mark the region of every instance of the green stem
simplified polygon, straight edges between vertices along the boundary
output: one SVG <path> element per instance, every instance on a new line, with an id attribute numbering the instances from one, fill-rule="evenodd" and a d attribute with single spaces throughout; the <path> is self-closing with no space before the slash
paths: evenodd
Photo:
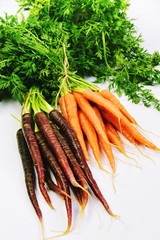
<path id="1" fill-rule="evenodd" d="M 112 73 L 112 70 L 108 63 L 107 58 L 106 44 L 105 38 L 105 34 L 106 33 L 102 32 L 102 38 L 103 50 L 103 54 L 105 63 L 107 68 L 109 69 L 110 73 Z"/>

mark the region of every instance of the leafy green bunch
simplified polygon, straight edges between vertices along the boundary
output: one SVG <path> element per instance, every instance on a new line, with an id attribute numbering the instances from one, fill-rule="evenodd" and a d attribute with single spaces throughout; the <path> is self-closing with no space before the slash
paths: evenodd
<path id="1" fill-rule="evenodd" d="M 148 53 L 141 45 L 142 41 L 142 37 L 137 35 L 133 21 L 127 17 L 127 11 L 130 5 L 128 0 L 43 0 L 18 0 L 20 8 L 19 12 L 28 11 L 28 17 L 18 22 L 15 16 L 0 22 L 0 29 L 6 33 L 0 35 L 0 42 L 2 51 L 0 58 L 0 74 L 3 81 L 0 85 L 0 89 L 8 89 L 8 86 L 14 90 L 13 86 L 18 86 L 23 93 L 24 88 L 28 89 L 31 85 L 36 84 L 44 89 L 44 92 L 49 96 L 54 97 L 60 85 L 58 79 L 65 75 L 64 60 L 64 46 L 65 46 L 68 64 L 67 71 L 75 72 L 82 77 L 86 75 L 96 77 L 96 82 L 100 83 L 105 82 L 120 95 L 124 93 L 135 103 L 143 102 L 145 106 L 153 106 L 160 111 L 160 100 L 156 99 L 152 92 L 144 87 L 147 85 L 155 85 L 160 83 L 160 71 L 155 68 L 160 62 L 160 54 L 156 52 L 152 54 Z M 3 84 L 6 78 L 10 79 Z M 18 82 L 21 82 L 20 86 Z"/>

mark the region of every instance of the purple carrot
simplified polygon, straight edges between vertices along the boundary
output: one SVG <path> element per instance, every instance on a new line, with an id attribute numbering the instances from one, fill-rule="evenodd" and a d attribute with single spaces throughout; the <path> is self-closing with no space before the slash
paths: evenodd
<path id="1" fill-rule="evenodd" d="M 41 223 L 42 223 L 42 213 L 39 206 L 36 195 L 35 190 L 35 182 L 36 180 L 34 167 L 32 159 L 27 145 L 23 134 L 22 129 L 19 129 L 16 134 L 18 147 L 19 152 L 21 160 L 22 160 L 22 164 L 24 172 L 25 181 L 28 194 L 31 202 Z"/>
<path id="2" fill-rule="evenodd" d="M 54 109 L 56 110 L 52 110 L 49 115 L 53 123 L 55 123 L 61 130 L 68 141 L 69 144 L 78 161 L 78 162 L 87 178 L 88 183 L 95 195 L 100 201 L 103 205 L 107 212 L 112 216 L 117 217 L 111 210 L 108 204 L 100 190 L 96 182 L 93 177 L 92 173 L 86 161 L 81 147 L 76 135 L 74 131 L 70 125 L 58 110 Z"/>
<path id="3" fill-rule="evenodd" d="M 57 161 L 49 147 L 45 139 L 41 133 L 40 132 L 36 132 L 36 136 L 43 158 L 43 160 L 47 162 L 56 178 L 58 179 L 62 189 L 68 195 L 70 195 L 69 183 L 60 165 Z M 68 220 L 68 226 L 65 232 L 65 233 L 69 232 L 71 226 L 72 220 L 72 208 L 71 199 L 65 195 L 64 194 L 64 198 L 67 212 Z"/>
<path id="4" fill-rule="evenodd" d="M 67 177 L 73 186 L 82 188 L 82 186 L 77 182 L 68 162 L 67 156 L 66 155 L 52 128 L 49 120 L 47 116 L 44 112 L 39 112 L 35 114 L 35 120 L 40 131 L 43 135 L 47 142 L 51 150 L 54 154 L 55 155 L 57 160 L 61 166 Z"/>
<path id="5" fill-rule="evenodd" d="M 49 189 L 53 191 L 58 193 L 63 196 L 63 195 L 67 195 L 66 196 L 71 198 L 70 194 L 69 196 L 66 192 L 64 192 L 60 186 L 54 183 L 54 180 L 53 182 L 52 177 L 50 172 L 51 168 L 50 170 L 48 163 L 45 162 L 47 161 L 42 161 L 44 162 L 45 172 L 45 180 L 47 185 Z"/>
<path id="6" fill-rule="evenodd" d="M 37 172 L 39 186 L 42 194 L 44 197 L 44 198 L 51 208 L 53 208 L 52 204 L 46 189 L 45 186 L 45 176 L 43 162 L 39 148 L 35 135 L 33 128 L 33 124 L 32 117 L 30 113 L 26 113 L 22 115 L 22 128 L 25 139 L 30 153 L 35 167 Z"/>
<path id="7" fill-rule="evenodd" d="M 56 125 L 52 123 L 51 125 L 57 138 L 59 141 L 68 159 L 69 163 L 76 178 L 76 180 L 80 183 L 82 187 L 88 191 L 88 186 L 86 177 L 83 172 L 77 160 L 64 136 L 62 135 Z M 87 204 L 88 200 L 88 193 L 80 189 L 73 187 L 72 189 L 77 197 L 77 198 L 79 202 L 82 207 L 82 212 L 84 212 L 84 210 Z"/>

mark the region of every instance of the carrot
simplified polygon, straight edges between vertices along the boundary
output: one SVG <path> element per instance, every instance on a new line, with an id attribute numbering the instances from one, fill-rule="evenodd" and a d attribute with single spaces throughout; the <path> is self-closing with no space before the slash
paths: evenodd
<path id="1" fill-rule="evenodd" d="M 36 136 L 38 143 L 40 147 L 43 158 L 43 160 L 47 162 L 49 165 L 53 173 L 59 181 L 60 185 L 62 189 L 67 195 L 65 195 L 64 196 L 64 197 L 66 208 L 67 213 L 68 221 L 67 229 L 65 230 L 64 234 L 67 234 L 69 231 L 71 227 L 72 221 L 72 208 L 71 199 L 67 196 L 68 194 L 70 197 L 70 192 L 69 185 L 68 181 L 61 167 L 54 156 L 47 143 L 46 142 L 45 138 L 43 136 L 40 132 L 36 132 Z"/>
<path id="2" fill-rule="evenodd" d="M 108 121 L 105 121 L 105 128 L 107 125 L 107 129 L 109 129 L 116 137 L 117 138 L 120 140 L 121 140 L 120 136 L 117 131 L 115 127 Z"/>
<path id="3" fill-rule="evenodd" d="M 26 113 L 22 115 L 22 128 L 25 139 L 29 150 L 34 164 L 37 172 L 39 185 L 41 192 L 47 202 L 51 208 L 53 208 L 52 204 L 45 187 L 45 174 L 44 169 L 43 162 L 39 148 L 35 135 L 35 134 L 32 127 L 33 123 L 32 121 L 32 117 L 30 113 Z"/>
<path id="4" fill-rule="evenodd" d="M 51 125 L 57 138 L 59 141 L 68 159 L 70 165 L 74 174 L 78 180 L 76 181 L 80 181 L 84 183 L 82 184 L 85 190 L 86 189 L 88 188 L 86 178 L 75 157 L 66 140 L 64 137 L 57 128 L 55 124 L 52 123 Z"/>
<path id="5" fill-rule="evenodd" d="M 60 144 L 52 128 L 48 118 L 46 114 L 43 112 L 39 112 L 35 114 L 35 120 L 40 130 L 40 131 L 44 136 L 48 144 L 52 151 L 55 155 L 58 161 L 66 175 L 69 180 L 73 186 L 78 187 L 82 187 L 76 180 L 72 170 L 71 169 L 69 165 L 68 160 L 65 153 Z"/>
<path id="6" fill-rule="evenodd" d="M 103 97 L 112 102 L 123 114 L 131 123 L 136 124 L 137 124 L 136 120 L 133 118 L 127 110 L 116 97 L 112 92 L 106 89 L 102 90 L 101 89 L 100 93 Z"/>
<path id="7" fill-rule="evenodd" d="M 129 121 L 113 104 L 102 96 L 101 95 L 99 92 L 94 92 L 89 90 L 85 90 L 83 93 L 84 97 L 85 97 L 89 100 L 92 101 L 98 105 L 103 109 L 108 111 L 111 115 L 116 117 L 118 120 L 120 125 L 131 135 L 139 142 L 149 148 L 155 150 L 160 150 L 160 149 L 142 135 Z"/>
<path id="8" fill-rule="evenodd" d="M 33 162 L 27 145 L 23 134 L 22 129 L 19 129 L 16 134 L 17 138 L 18 148 L 22 162 L 22 164 L 24 172 L 25 181 L 28 194 L 32 204 L 39 219 L 42 225 L 42 213 L 39 206 L 35 192 L 35 174 Z"/>
<path id="9" fill-rule="evenodd" d="M 102 116 L 109 122 L 123 135 L 124 135 L 127 140 L 131 143 L 135 145 L 136 145 L 137 141 L 135 140 L 133 136 L 132 136 L 121 126 L 120 126 L 118 121 L 116 117 L 115 119 L 115 117 L 110 115 L 107 111 L 102 111 Z"/>
<path id="10" fill-rule="evenodd" d="M 59 104 L 62 114 L 67 121 L 68 119 L 68 115 L 67 114 L 65 101 L 64 96 L 61 96 L 59 99 Z"/>
<path id="11" fill-rule="evenodd" d="M 75 176 L 77 181 L 79 182 L 82 187 L 88 191 L 87 179 L 78 163 L 76 158 L 67 142 L 67 141 L 63 135 L 60 132 L 55 124 L 51 124 L 52 127 L 56 135 L 56 136 L 60 143 L 67 157 L 70 164 L 72 170 Z M 78 195 L 78 193 L 80 194 L 81 192 L 81 199 L 82 213 L 83 213 L 85 208 L 88 201 L 88 193 L 84 191 L 80 191 L 80 189 L 78 189 L 78 191 L 75 190 Z M 83 198 L 83 202 L 82 200 Z"/>
<path id="12" fill-rule="evenodd" d="M 86 146 L 84 139 L 83 133 L 81 128 L 78 116 L 78 109 L 76 100 L 73 94 L 72 93 L 68 93 L 64 96 L 64 100 L 65 102 L 67 115 L 68 117 L 68 121 L 75 132 L 79 141 L 81 146 L 84 153 L 85 159 L 88 160 L 89 158 Z"/>
<path id="13" fill-rule="evenodd" d="M 86 116 L 90 121 L 94 127 L 96 131 L 100 138 L 102 138 L 105 143 L 108 144 L 108 140 L 104 131 L 101 125 L 100 121 L 97 116 L 92 107 L 87 99 L 83 97 L 83 95 L 77 92 L 73 92 L 73 93 L 75 97 L 79 107 L 81 110 Z"/>
<path id="14" fill-rule="evenodd" d="M 81 207 L 83 204 L 83 199 L 81 189 L 77 188 L 73 186 L 71 186 L 71 188 L 78 201 Z"/>
<path id="15" fill-rule="evenodd" d="M 71 198 L 71 196 L 70 196 L 65 192 L 62 190 L 61 185 L 56 185 L 52 179 L 50 172 L 49 166 L 47 166 L 48 164 L 47 165 L 45 161 L 44 160 L 45 170 L 45 175 L 46 183 L 49 189 L 53 191 L 58 193 L 63 196 L 66 195 L 66 196 Z"/>
<path id="16" fill-rule="evenodd" d="M 83 152 L 80 145 L 75 133 L 69 124 L 60 113 L 59 111 L 55 109 L 50 112 L 50 116 L 53 122 L 57 124 L 62 131 L 68 141 L 68 142 L 78 161 L 83 171 L 87 178 L 87 181 L 88 183 L 95 195 L 100 201 L 103 205 L 107 212 L 112 216 L 116 217 L 116 216 L 111 210 L 108 204 L 100 190 L 96 182 L 93 177 L 92 173 L 84 157 Z"/>
<path id="17" fill-rule="evenodd" d="M 125 154 L 125 150 L 121 142 L 120 136 L 119 135 L 111 123 L 107 122 L 106 122 L 105 126 L 106 130 L 106 132 L 110 141 L 121 153 Z"/>
<path id="18" fill-rule="evenodd" d="M 100 155 L 100 151 L 98 141 L 97 135 L 95 129 L 91 123 L 85 115 L 80 109 L 78 112 L 78 114 L 79 118 L 81 127 L 84 133 L 85 134 L 89 144 L 93 152 L 95 158 L 99 166 L 100 168 L 101 166 Z"/>
<path id="19" fill-rule="evenodd" d="M 61 129 L 61 131 L 66 138 L 75 156 L 78 161 L 82 158 L 85 160 L 83 152 L 81 146 L 77 137 L 75 133 L 70 125 L 58 110 L 54 109 L 49 114 L 52 121 L 54 123 Z"/>
<path id="20" fill-rule="evenodd" d="M 115 173 L 115 161 L 111 146 L 110 142 L 108 138 L 107 133 L 106 136 L 108 142 L 107 144 L 102 140 L 104 139 L 99 138 L 100 142 L 105 153 L 108 158 L 110 165 L 112 169 L 113 173 Z M 103 119 L 99 110 L 96 106 L 93 106 L 93 108 L 96 114 L 100 121 L 102 127 L 105 133 L 106 133 L 105 124 L 104 125 Z"/>

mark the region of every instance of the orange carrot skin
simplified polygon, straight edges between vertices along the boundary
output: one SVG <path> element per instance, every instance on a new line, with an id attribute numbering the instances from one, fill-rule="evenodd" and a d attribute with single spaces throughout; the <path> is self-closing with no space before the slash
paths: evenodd
<path id="1" fill-rule="evenodd" d="M 69 195 L 70 195 L 69 183 L 60 165 L 57 161 L 49 147 L 44 137 L 40 132 L 36 132 L 36 137 L 42 153 L 43 159 L 50 167 L 50 168 L 55 176 L 58 180 L 58 182 L 60 185 L 63 191 Z M 65 195 L 63 195 L 64 197 L 66 208 L 68 219 L 68 229 L 70 229 L 72 221 L 72 206 L 71 199 Z"/>
<path id="2" fill-rule="evenodd" d="M 90 146 L 93 152 L 94 156 L 98 163 L 100 162 L 100 151 L 98 141 L 97 135 L 95 130 L 93 126 L 89 120 L 87 118 L 84 113 L 80 110 L 79 110 L 78 114 L 79 116 L 80 122 L 82 129 L 88 140 Z"/>
<path id="3" fill-rule="evenodd" d="M 60 113 L 60 112 L 56 110 L 52 110 L 52 112 L 50 112 L 50 116 L 53 122 L 57 124 L 61 129 L 68 140 L 68 142 L 78 161 L 83 171 L 87 178 L 88 183 L 95 195 L 100 201 L 103 205 L 107 212 L 112 216 L 114 215 L 111 210 L 108 204 L 100 190 L 96 182 L 93 177 L 92 173 L 87 163 L 83 154 L 83 152 L 74 131 L 72 129 L 68 123 Z"/>
<path id="4" fill-rule="evenodd" d="M 115 161 L 111 146 L 111 144 L 109 142 L 110 142 L 107 133 L 106 136 L 108 141 L 108 144 L 104 144 L 106 143 L 101 138 L 99 139 L 101 143 L 103 149 L 108 158 L 110 165 L 114 174 L 115 170 Z M 105 126 L 101 113 L 97 107 L 95 105 L 93 108 L 100 121 L 102 127 L 105 133 L 106 133 L 106 129 Z"/>
<path id="5" fill-rule="evenodd" d="M 109 129 L 120 141 L 120 137 L 116 129 L 115 128 L 110 122 L 106 121 L 105 124 L 105 128 L 107 125 L 107 129 Z"/>
<path id="6" fill-rule="evenodd" d="M 90 121 L 94 127 L 96 131 L 100 138 L 102 138 L 105 143 L 108 144 L 108 140 L 105 133 L 97 116 L 89 102 L 84 96 L 83 98 L 83 94 L 77 92 L 73 92 L 74 95 L 77 101 L 78 105 L 82 112 L 84 112 L 84 113 Z"/>
<path id="7" fill-rule="evenodd" d="M 127 117 L 130 122 L 136 124 L 136 120 L 132 117 L 126 109 L 114 95 L 113 93 L 106 89 L 102 90 L 101 90 L 100 94 L 105 98 L 112 102 L 117 108 L 119 108 L 120 111 Z"/>
<path id="8" fill-rule="evenodd" d="M 22 164 L 24 172 L 25 181 L 28 194 L 31 202 L 33 206 L 40 221 L 41 223 L 42 221 L 42 213 L 39 206 L 36 195 L 35 190 L 35 173 L 32 159 L 27 145 L 23 134 L 22 129 L 19 129 L 16 134 L 18 147 L 19 152 L 21 160 L 22 160 Z"/>
<path id="9" fill-rule="evenodd" d="M 85 156 L 86 160 L 90 159 L 89 158 L 86 146 L 84 139 L 83 133 L 81 128 L 78 116 L 78 109 L 76 100 L 73 94 L 71 93 L 67 93 L 64 97 L 65 104 L 66 106 L 66 110 L 68 118 L 68 121 L 75 132 L 79 141 Z"/>
<path id="10" fill-rule="evenodd" d="M 59 99 L 59 103 L 62 114 L 65 119 L 68 120 L 68 115 L 67 114 L 65 100 L 64 96 L 61 96 Z"/>
<path id="11" fill-rule="evenodd" d="M 88 99 L 92 101 L 97 103 L 100 107 L 106 111 L 110 112 L 108 113 L 114 116 L 118 119 L 120 125 L 131 135 L 139 142 L 145 146 L 151 149 L 160 151 L 160 149 L 142 135 L 130 122 L 112 103 L 103 97 L 101 95 L 99 92 L 94 92 L 89 90 L 85 90 L 83 93 L 84 96 Z"/>
<path id="12" fill-rule="evenodd" d="M 109 140 L 114 146 L 115 144 L 115 146 L 121 153 L 125 153 L 124 147 L 123 146 L 119 137 L 119 134 L 117 138 L 117 134 L 114 133 L 116 132 L 114 132 L 107 126 L 111 123 L 107 123 L 105 126 L 107 135 L 108 135 Z"/>
<path id="13" fill-rule="evenodd" d="M 71 169 L 69 165 L 68 160 L 57 138 L 52 128 L 49 120 L 47 116 L 44 112 L 39 112 L 35 114 L 35 120 L 37 124 L 37 125 L 44 136 L 53 153 L 55 154 L 56 158 L 61 166 L 67 177 L 71 183 L 72 184 L 75 186 L 77 185 L 78 187 L 78 184 Z"/>
<path id="14" fill-rule="evenodd" d="M 110 114 L 106 111 L 102 111 L 102 114 L 104 118 L 112 124 L 113 124 L 113 125 L 121 134 L 125 136 L 128 141 L 133 144 L 136 145 L 136 141 L 133 136 L 128 133 L 123 127 L 124 126 L 120 126 L 118 121 L 117 118 L 116 118 L 112 115 Z"/>
<path id="15" fill-rule="evenodd" d="M 34 130 L 33 132 L 32 126 L 33 122 L 32 121 L 32 117 L 30 113 L 26 113 L 22 115 L 22 129 L 27 145 L 32 158 L 34 164 L 37 172 L 39 185 L 41 192 L 45 199 L 48 204 L 53 208 L 52 204 L 46 189 L 44 183 L 45 185 L 45 176 L 43 162 L 39 148 L 35 135 Z"/>

